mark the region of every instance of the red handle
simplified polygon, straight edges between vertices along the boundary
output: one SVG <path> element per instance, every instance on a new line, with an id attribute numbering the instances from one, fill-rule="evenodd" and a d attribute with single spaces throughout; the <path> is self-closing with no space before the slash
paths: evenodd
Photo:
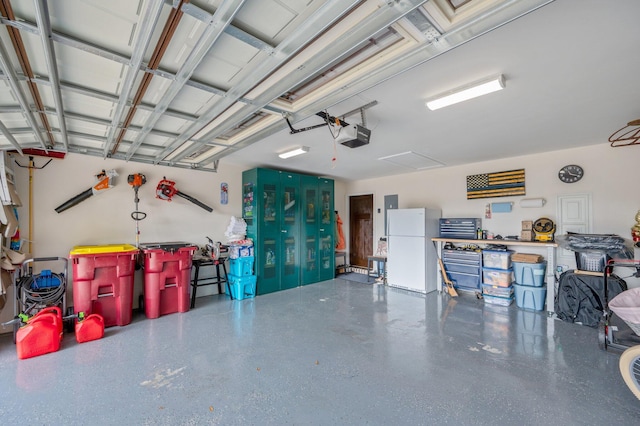
<path id="1" fill-rule="evenodd" d="M 28 322 L 29 322 L 33 319 L 41 315 L 48 313 L 54 313 L 61 321 L 62 317 L 62 309 L 58 306 L 50 306 L 52 307 L 48 307 L 44 308 L 37 313 L 31 318 L 30 318 Z"/>
<path id="2" fill-rule="evenodd" d="M 32 326 L 39 323 L 49 323 L 53 324 L 56 328 L 59 335 L 59 339 L 62 340 L 63 334 L 63 326 L 61 317 L 56 313 L 50 311 L 46 312 L 40 311 L 37 315 L 29 319 L 27 324 Z"/>
<path id="3" fill-rule="evenodd" d="M 87 316 L 80 322 L 83 322 L 88 320 L 92 320 L 97 322 L 100 324 L 104 324 L 104 318 L 99 314 L 95 314 L 95 313 Z"/>

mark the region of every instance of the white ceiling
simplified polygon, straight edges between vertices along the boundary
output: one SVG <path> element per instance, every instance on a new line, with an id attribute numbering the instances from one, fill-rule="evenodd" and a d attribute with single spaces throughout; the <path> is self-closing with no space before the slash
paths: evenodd
<path id="1" fill-rule="evenodd" d="M 602 143 L 616 130 L 640 116 L 640 86 L 637 82 L 640 2 L 633 0 L 474 0 L 454 11 L 445 0 L 351 1 L 296 0 L 212 0 L 208 1 L 114 0 L 17 1 L 1 0 L 0 5 L 0 150 L 44 149 L 211 171 L 224 162 L 250 167 L 261 166 L 306 172 L 344 179 L 363 179 L 417 171 L 422 167 L 443 167 Z M 500 73 L 506 78 L 506 90 L 433 112 L 424 107 L 425 98 L 478 79 Z M 334 143 L 329 125 L 291 135 L 284 116 L 298 129 L 324 123 L 315 113 L 324 111 L 351 124 L 363 122 L 360 108 L 366 105 L 364 126 L 372 130 L 371 143 L 354 149 Z M 276 154 L 297 145 L 311 148 L 307 154 L 282 161 Z M 172 18 L 178 18 L 161 54 L 153 54 L 162 41 L 163 29 Z M 18 58 L 17 51 L 27 58 L 31 71 Z M 37 102 L 29 82 L 41 99 Z"/>

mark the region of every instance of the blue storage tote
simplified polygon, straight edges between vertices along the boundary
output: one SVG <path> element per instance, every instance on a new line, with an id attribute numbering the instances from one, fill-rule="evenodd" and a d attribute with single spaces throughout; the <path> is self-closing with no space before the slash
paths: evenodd
<path id="1" fill-rule="evenodd" d="M 546 269 L 546 262 L 539 263 L 535 263 L 513 262 L 513 267 L 515 283 L 522 285 L 540 287 L 544 285 L 544 280 Z"/>
<path id="2" fill-rule="evenodd" d="M 235 259 L 243 257 L 250 257 L 254 256 L 254 249 L 253 245 L 229 245 L 229 259 Z"/>
<path id="3" fill-rule="evenodd" d="M 246 257 L 241 257 L 230 259 L 230 265 L 229 274 L 238 276 L 242 276 L 253 275 L 254 256 L 248 256 Z"/>
<path id="4" fill-rule="evenodd" d="M 257 277 L 255 275 L 243 276 L 239 276 L 231 274 L 228 274 L 228 281 L 227 286 L 229 290 L 229 293 L 232 299 L 241 300 L 247 298 L 251 298 L 255 296 L 256 288 L 256 281 Z"/>
<path id="5" fill-rule="evenodd" d="M 539 287 L 514 284 L 516 305 L 520 308 L 535 310 L 540 311 L 544 309 L 547 287 Z"/>

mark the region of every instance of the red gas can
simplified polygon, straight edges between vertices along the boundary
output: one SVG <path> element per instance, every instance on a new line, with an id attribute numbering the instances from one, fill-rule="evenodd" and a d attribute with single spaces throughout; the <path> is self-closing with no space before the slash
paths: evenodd
<path id="1" fill-rule="evenodd" d="M 16 341 L 17 355 L 19 359 L 24 359 L 41 355 L 59 350 L 62 336 L 62 320 L 57 313 L 49 312 L 39 312 L 37 315 L 28 320 L 27 324 L 18 330 L 16 336 Z"/>
<path id="2" fill-rule="evenodd" d="M 91 314 L 83 319 L 76 322 L 75 327 L 76 342 L 81 343 L 99 339 L 104 336 L 104 328 L 105 330 L 104 320 L 102 316 L 98 314 Z"/>
<path id="3" fill-rule="evenodd" d="M 60 336 L 60 340 L 62 340 L 63 334 L 63 326 L 62 309 L 58 306 L 53 306 L 44 308 L 28 320 L 28 323 L 33 321 L 40 316 L 50 313 L 55 315 L 57 318 L 57 322 L 59 330 L 58 329 Z"/>

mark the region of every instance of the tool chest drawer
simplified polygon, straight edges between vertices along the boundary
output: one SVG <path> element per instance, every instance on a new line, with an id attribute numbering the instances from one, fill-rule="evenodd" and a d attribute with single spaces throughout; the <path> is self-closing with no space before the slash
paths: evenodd
<path id="1" fill-rule="evenodd" d="M 444 262 L 448 262 L 463 263 L 465 264 L 481 266 L 481 262 L 482 256 L 481 252 L 470 250 L 464 250 L 446 249 L 442 251 L 442 258 Z"/>
<path id="2" fill-rule="evenodd" d="M 450 273 L 451 272 L 459 272 L 469 274 L 474 274 L 480 276 L 481 269 L 479 265 L 472 265 L 463 263 L 453 262 L 444 262 L 445 270 Z"/>
<path id="3" fill-rule="evenodd" d="M 481 282 L 480 276 L 476 274 L 470 274 L 458 272 L 448 272 L 450 278 L 453 282 L 455 288 L 460 288 L 470 290 L 479 290 Z"/>

